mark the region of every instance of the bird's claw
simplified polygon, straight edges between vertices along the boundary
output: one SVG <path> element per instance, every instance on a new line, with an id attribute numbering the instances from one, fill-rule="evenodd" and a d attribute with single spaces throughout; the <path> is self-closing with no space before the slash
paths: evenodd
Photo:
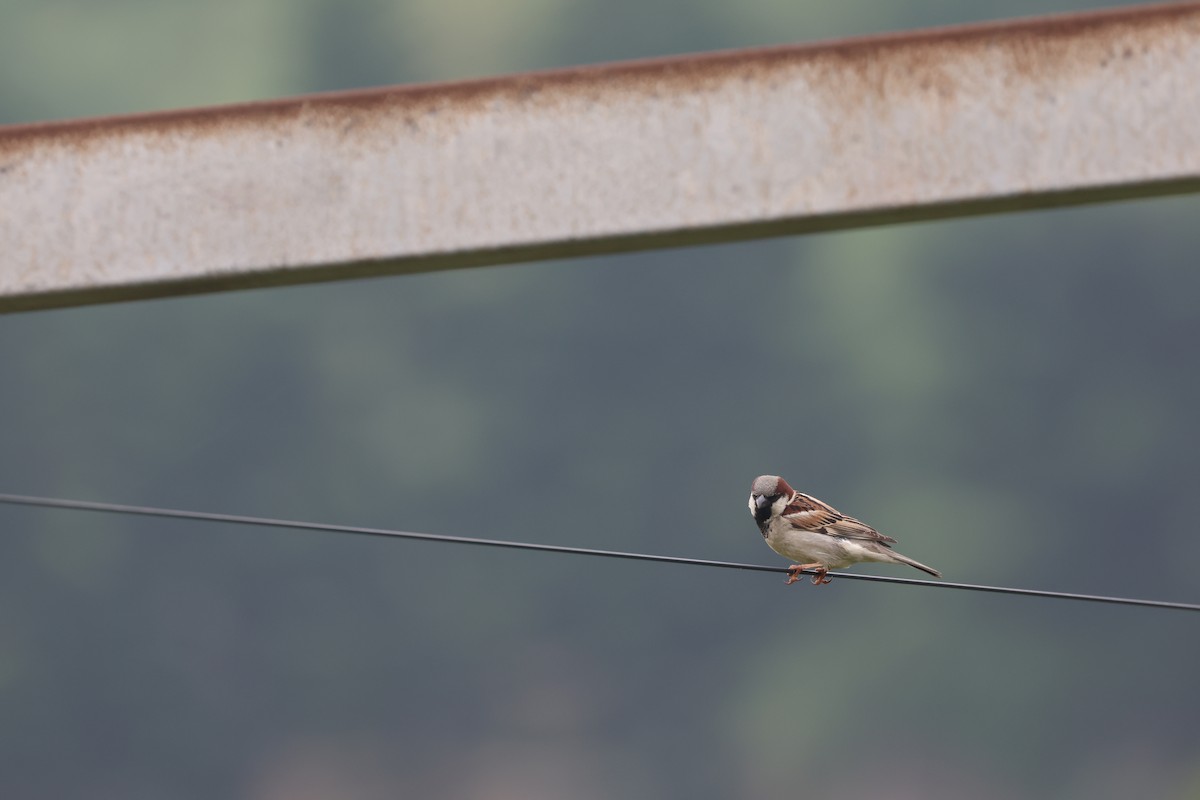
<path id="1" fill-rule="evenodd" d="M 790 585 L 800 580 L 800 578 L 804 570 L 813 570 L 812 585 L 822 585 L 830 583 L 832 579 L 827 575 L 828 569 L 822 565 L 817 563 L 810 564 L 793 565 L 787 569 L 789 576 L 785 582 L 785 585 Z"/>

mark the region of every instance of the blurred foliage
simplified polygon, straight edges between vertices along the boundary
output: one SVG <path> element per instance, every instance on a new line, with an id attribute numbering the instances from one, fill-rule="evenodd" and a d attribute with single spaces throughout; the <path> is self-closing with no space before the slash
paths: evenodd
<path id="1" fill-rule="evenodd" d="M 959 580 L 1195 600 L 1194 486 L 1200 474 L 1198 203 L 1194 197 L 753 243 L 0 317 L 0 488 L 8 491 L 770 562 L 743 503 L 751 478 L 772 471 L 898 536 L 903 550 Z M 825 797 L 1200 797 L 1196 621 L 1180 614 L 860 585 L 783 588 L 775 578 L 407 543 L 0 507 L 0 793 L 7 797 L 614 797 L 771 797 L 805 791 Z M 694 3 L 686 13 L 664 1 L 228 2 L 8 0 L 0 10 L 0 122 L 17 122 L 154 109 L 970 21 L 997 15 L 984 3 Z M 1014 2 L 1003 15 L 1071 10 L 1083 4 Z"/>

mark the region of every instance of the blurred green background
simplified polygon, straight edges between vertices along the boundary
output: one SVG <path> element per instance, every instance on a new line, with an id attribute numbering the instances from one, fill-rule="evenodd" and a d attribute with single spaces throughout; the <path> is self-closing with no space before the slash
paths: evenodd
<path id="1" fill-rule="evenodd" d="M 711 247 L 0 317 L 0 490 L 776 564 L 744 506 L 751 478 L 770 471 L 897 536 L 901 551 L 940 568 L 952 580 L 1197 601 L 1200 404 L 1200 202 L 1171 199 Z M 15 798 L 770 798 L 1200 798 L 1200 629 L 1195 615 L 851 583 L 785 588 L 778 576 L 0 506 L 0 796 Z M 1097 3 L 841 2 L 606 0 L 212 0 L 4 0 L 0 8 L 0 123 L 232 102 L 331 89 L 466 77 L 597 61 L 838 36 L 1082 8 Z"/>

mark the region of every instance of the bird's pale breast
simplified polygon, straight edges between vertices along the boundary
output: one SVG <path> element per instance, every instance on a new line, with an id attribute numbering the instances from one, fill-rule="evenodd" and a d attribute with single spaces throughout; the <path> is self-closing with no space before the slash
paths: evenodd
<path id="1" fill-rule="evenodd" d="M 865 547 L 841 537 L 796 528 L 782 519 L 775 519 L 768 529 L 767 543 L 776 553 L 800 563 L 819 563 L 829 568 L 840 568 L 864 561 L 888 560 Z"/>

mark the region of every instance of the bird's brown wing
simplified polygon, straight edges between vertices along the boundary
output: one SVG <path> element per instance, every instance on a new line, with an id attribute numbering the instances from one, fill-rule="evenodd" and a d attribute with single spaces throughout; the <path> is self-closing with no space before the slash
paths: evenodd
<path id="1" fill-rule="evenodd" d="M 789 522 L 799 528 L 829 535 L 853 539 L 877 542 L 885 545 L 895 543 L 895 539 L 882 534 L 859 520 L 841 513 L 831 506 L 811 496 L 797 492 L 784 510 L 782 516 Z"/>

